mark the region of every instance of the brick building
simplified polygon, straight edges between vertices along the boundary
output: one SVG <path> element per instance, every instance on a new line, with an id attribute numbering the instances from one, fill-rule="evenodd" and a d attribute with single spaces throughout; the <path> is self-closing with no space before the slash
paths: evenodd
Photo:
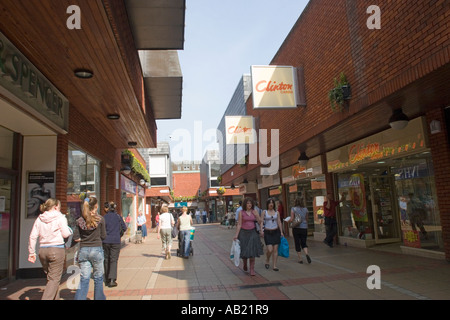
<path id="1" fill-rule="evenodd" d="M 257 129 L 279 129 L 279 170 L 271 176 L 261 175 L 261 162 L 233 166 L 222 173 L 223 185 L 243 185 L 244 181 L 257 185 L 258 197 L 263 204 L 269 196 L 274 196 L 283 202 L 288 213 L 296 196 L 302 197 L 310 211 L 310 225 L 318 239 L 323 239 L 323 201 L 328 190 L 338 198 L 344 192 L 348 193 L 338 210 L 339 241 L 362 247 L 392 243 L 398 243 L 404 251 L 450 260 L 450 204 L 448 197 L 450 174 L 450 131 L 449 127 L 450 99 L 450 67 L 449 8 L 445 1 L 419 1 L 412 4 L 403 1 L 347 1 L 311 0 L 272 60 L 269 65 L 292 66 L 300 70 L 299 82 L 306 94 L 306 105 L 291 109 L 253 109 L 254 91 L 246 101 L 246 115 L 254 116 Z M 343 73 L 351 87 L 351 96 L 336 113 L 330 106 L 329 93 L 335 87 L 334 78 L 338 80 Z M 400 109 L 409 119 L 407 127 L 401 130 L 390 129 L 390 117 Z M 370 5 L 378 5 L 381 20 L 380 29 L 369 28 L 375 12 L 367 13 Z M 414 218 L 411 213 L 412 198 L 418 198 L 421 213 L 420 218 Z M 267 155 L 271 154 L 272 141 L 269 133 Z M 419 219 L 425 224 L 425 230 L 421 230 L 417 225 Z M 306 158 L 300 163 L 302 152 Z"/>
<path id="2" fill-rule="evenodd" d="M 29 234 L 37 215 L 40 202 L 51 196 L 61 200 L 63 212 L 71 211 L 68 220 L 71 225 L 79 215 L 82 202 L 87 195 L 98 197 L 100 210 L 104 201 L 116 201 L 120 213 L 129 217 L 130 237 L 135 229 L 134 217 L 145 201 L 145 179 L 137 173 L 135 165 L 145 166 L 145 162 L 136 150 L 132 150 L 134 163 L 132 168 L 127 166 L 130 162 L 122 157 L 122 152 L 129 148 L 148 148 L 156 146 L 156 119 L 181 118 L 181 74 L 176 51 L 184 47 L 184 22 L 185 0 L 172 1 L 170 8 L 152 0 L 128 1 L 54 1 L 22 2 L 6 0 L 0 2 L 0 136 L 0 186 L 0 281 L 43 274 L 39 262 L 32 264 L 27 261 L 28 253 L 27 247 Z M 162 27 L 148 16 L 156 16 L 167 22 Z M 158 64 L 158 73 L 147 72 Z M 82 23 L 79 29 L 73 21 Z"/>

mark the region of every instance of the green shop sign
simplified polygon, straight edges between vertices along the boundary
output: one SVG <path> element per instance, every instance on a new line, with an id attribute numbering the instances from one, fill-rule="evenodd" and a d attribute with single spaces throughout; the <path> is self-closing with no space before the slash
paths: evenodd
<path id="1" fill-rule="evenodd" d="M 67 132 L 68 130 L 68 119 L 69 101 L 18 49 L 0 32 L 0 85 L 10 92 L 19 99 L 57 126 Z"/>

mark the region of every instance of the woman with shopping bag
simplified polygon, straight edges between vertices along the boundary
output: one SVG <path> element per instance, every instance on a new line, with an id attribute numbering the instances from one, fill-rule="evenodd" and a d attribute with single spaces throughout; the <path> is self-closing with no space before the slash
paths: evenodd
<path id="1" fill-rule="evenodd" d="M 257 212 L 254 208 L 254 201 L 250 198 L 246 198 L 243 202 L 242 207 L 243 209 L 239 215 L 237 228 L 234 240 L 239 240 L 241 249 L 240 256 L 243 260 L 243 270 L 248 271 L 247 261 L 250 260 L 250 275 L 255 277 L 255 258 L 264 254 L 261 241 L 256 230 L 256 224 L 259 224 L 260 228 L 260 236 L 263 237 L 262 220 Z"/>
<path id="2" fill-rule="evenodd" d="M 295 247 L 298 257 L 298 263 L 303 264 L 301 253 L 302 248 L 305 253 L 306 257 L 308 263 L 311 263 L 311 259 L 308 253 L 307 239 L 308 229 L 308 210 L 303 203 L 303 199 L 297 197 L 294 203 L 294 207 L 292 207 L 291 212 L 290 221 L 300 220 L 300 223 L 297 225 L 292 225 L 293 236 L 294 238 Z"/>

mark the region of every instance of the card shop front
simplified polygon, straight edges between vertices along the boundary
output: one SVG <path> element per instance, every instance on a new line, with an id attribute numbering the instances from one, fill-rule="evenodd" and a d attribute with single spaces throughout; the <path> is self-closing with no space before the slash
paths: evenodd
<path id="1" fill-rule="evenodd" d="M 327 161 L 328 171 L 335 174 L 335 185 L 341 201 L 338 212 L 338 218 L 340 242 L 365 247 L 386 243 L 398 243 L 406 252 L 412 248 L 428 249 L 443 254 L 443 246 L 442 229 L 435 185 L 433 163 L 427 142 L 426 123 L 424 118 L 415 118 L 402 130 L 390 129 L 327 153 Z"/>

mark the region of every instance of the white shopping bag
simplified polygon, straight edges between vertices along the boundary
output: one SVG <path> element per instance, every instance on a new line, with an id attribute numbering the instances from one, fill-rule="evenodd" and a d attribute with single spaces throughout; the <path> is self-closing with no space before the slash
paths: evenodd
<path id="1" fill-rule="evenodd" d="M 240 262 L 240 244 L 239 240 L 234 240 L 232 244 L 230 255 L 230 259 L 234 261 L 235 266 L 239 266 Z"/>

